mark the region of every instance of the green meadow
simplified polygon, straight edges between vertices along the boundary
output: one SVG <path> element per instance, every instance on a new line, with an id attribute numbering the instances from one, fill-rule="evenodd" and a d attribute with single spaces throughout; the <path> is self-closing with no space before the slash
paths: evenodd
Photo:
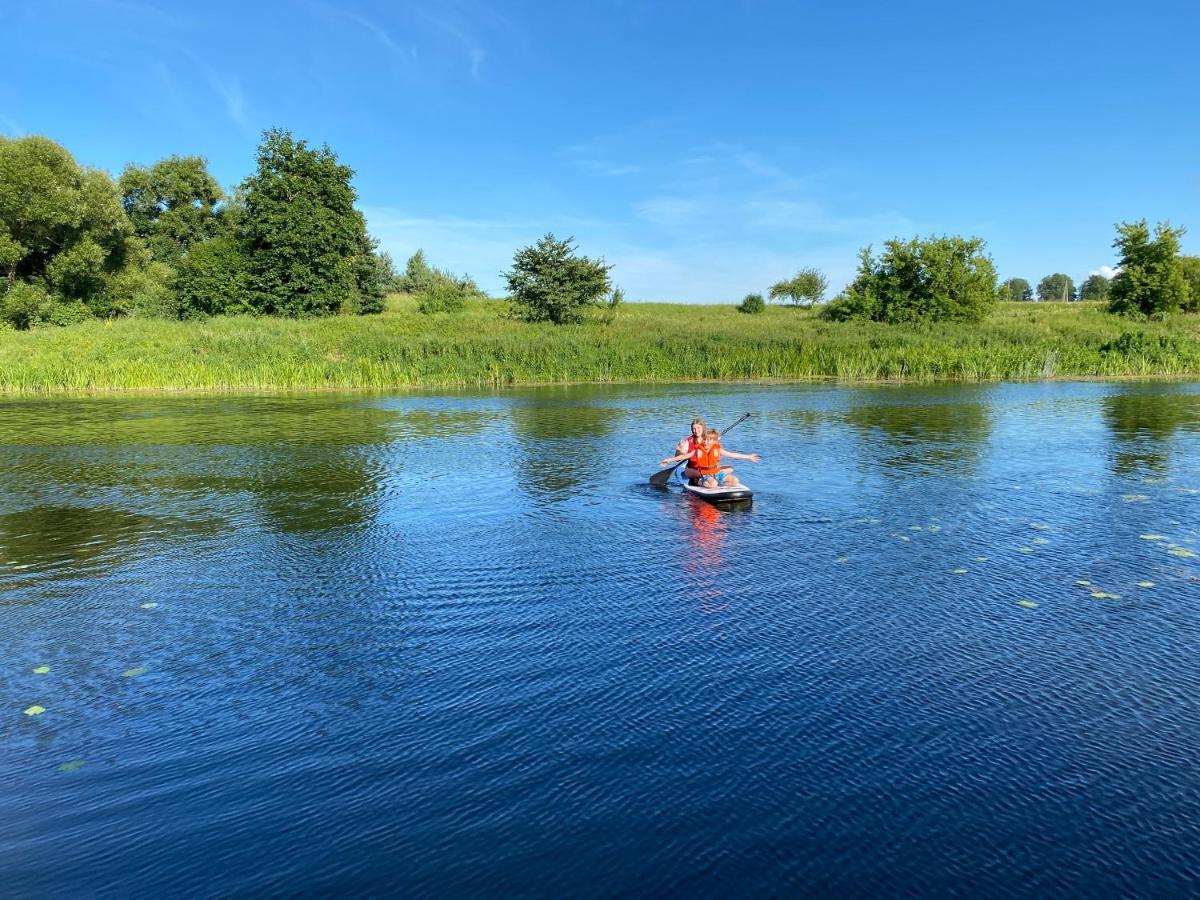
<path id="1" fill-rule="evenodd" d="M 716 380 L 784 380 L 899 381 L 1037 379 L 1060 377 L 1180 376 L 1200 374 L 1200 315 L 1177 315 L 1163 322 L 1137 322 L 1108 314 L 1101 303 L 1000 303 L 983 322 L 898 326 L 875 322 L 826 322 L 812 309 L 771 306 L 759 315 L 739 314 L 732 305 L 626 304 L 580 325 L 529 324 L 509 317 L 504 301 L 473 301 L 459 314 L 421 314 L 410 297 L 392 295 L 382 315 L 298 319 L 237 316 L 178 322 L 153 319 L 92 320 L 66 327 L 0 332 L 0 391 L 9 394 L 126 391 L 252 391 L 506 385 L 577 382 L 668 382 Z"/>

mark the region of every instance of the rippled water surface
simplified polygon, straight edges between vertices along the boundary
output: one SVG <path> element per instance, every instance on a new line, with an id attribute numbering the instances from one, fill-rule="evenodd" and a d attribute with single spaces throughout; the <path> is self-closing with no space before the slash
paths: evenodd
<path id="1" fill-rule="evenodd" d="M 0 401 L 0 870 L 5 896 L 215 896 L 309 892 L 556 896 L 781 894 L 1035 896 L 1194 894 L 1200 877 L 1200 386 L 1184 384 L 1053 383 L 915 388 L 727 386 L 572 388 L 485 394 Z M 725 443 L 764 459 L 737 467 L 757 493 L 752 509 L 723 511 L 645 481 L 695 413 L 721 425 L 752 412 Z"/>

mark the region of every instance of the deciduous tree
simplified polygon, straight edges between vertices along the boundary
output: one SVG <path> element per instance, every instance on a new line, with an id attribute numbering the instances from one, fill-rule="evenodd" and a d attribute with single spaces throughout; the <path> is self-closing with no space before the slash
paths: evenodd
<path id="1" fill-rule="evenodd" d="M 515 254 L 512 269 L 504 274 L 512 300 L 520 316 L 528 321 L 548 321 L 557 324 L 580 322 L 587 308 L 600 302 L 610 290 L 609 272 L 612 267 L 601 260 L 595 260 L 576 254 L 572 238 L 561 240 L 548 233 L 535 245 L 523 248 Z"/>
<path id="2" fill-rule="evenodd" d="M 1172 227 L 1167 223 L 1158 223 L 1152 239 L 1145 219 L 1135 222 L 1118 224 L 1114 247 L 1120 252 L 1120 270 L 1113 279 L 1110 292 L 1110 310 L 1119 314 L 1161 317 L 1186 305 L 1189 301 L 1189 286 L 1179 254 L 1179 240 L 1186 230 Z"/>
<path id="3" fill-rule="evenodd" d="M 1082 284 L 1079 289 L 1079 299 L 1083 301 L 1104 301 L 1108 299 L 1111 285 L 1110 280 L 1102 274 L 1097 273 L 1089 276 Z"/>
<path id="4" fill-rule="evenodd" d="M 315 150 L 286 130 L 269 130 L 259 148 L 257 171 L 242 183 L 246 207 L 236 234 L 247 262 L 250 295 L 255 308 L 263 313 L 299 316 L 331 314 L 345 309 L 362 310 L 364 293 L 372 291 L 378 276 L 363 215 L 355 208 L 356 194 L 350 182 L 354 171 L 340 163 L 327 146 Z"/>
<path id="5" fill-rule="evenodd" d="M 1032 299 L 1033 295 L 1032 289 L 1028 281 L 1022 278 L 1010 278 L 1001 284 L 998 293 L 998 299 L 1005 301 L 1028 301 Z"/>
<path id="6" fill-rule="evenodd" d="M 1070 277 L 1062 273 L 1055 273 L 1045 277 L 1039 282 L 1037 290 L 1038 299 L 1042 301 L 1070 301 L 1074 299 L 1074 283 Z"/>
<path id="7" fill-rule="evenodd" d="M 172 156 L 148 166 L 128 165 L 118 181 L 122 204 L 136 234 L 146 242 L 154 259 L 175 265 L 191 247 L 218 234 L 222 226 L 220 207 L 225 195 L 218 182 L 208 173 L 205 160 L 197 156 Z"/>
<path id="8" fill-rule="evenodd" d="M 795 306 L 816 304 L 822 302 L 828 285 L 827 278 L 816 268 L 802 268 L 791 278 L 774 284 L 769 291 L 769 297 L 773 300 L 782 298 L 790 300 Z"/>

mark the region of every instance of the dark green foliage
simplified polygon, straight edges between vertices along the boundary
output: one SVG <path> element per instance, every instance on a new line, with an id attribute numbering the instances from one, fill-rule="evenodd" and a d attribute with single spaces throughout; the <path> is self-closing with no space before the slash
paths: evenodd
<path id="1" fill-rule="evenodd" d="M 1179 262 L 1183 275 L 1189 286 L 1188 297 L 1182 307 L 1183 311 L 1192 312 L 1200 311 L 1200 256 L 1179 256 Z"/>
<path id="2" fill-rule="evenodd" d="M 778 282 L 769 289 L 769 297 L 773 300 L 782 298 L 790 300 L 794 306 L 810 305 L 822 302 L 828 286 L 827 278 L 816 268 L 802 268 L 790 279 Z"/>
<path id="3" fill-rule="evenodd" d="M 111 307 L 106 298 L 112 278 L 129 267 L 144 266 L 148 260 L 119 202 L 113 181 L 103 172 L 81 168 L 63 147 L 45 138 L 35 136 L 16 139 L 0 138 L 0 267 L 10 286 L 22 280 L 49 294 L 56 304 L 84 302 L 99 315 L 110 314 Z M 49 321 L 46 316 L 16 317 L 34 324 Z M 18 297 L 33 296 L 23 291 Z"/>
<path id="4" fill-rule="evenodd" d="M 1109 297 L 1111 285 L 1110 280 L 1103 275 L 1098 273 L 1089 276 L 1082 284 L 1079 289 L 1079 300 L 1084 301 L 1106 301 Z"/>
<path id="5" fill-rule="evenodd" d="M 1072 278 L 1062 273 L 1055 273 L 1042 279 L 1038 285 L 1038 299 L 1042 301 L 1070 301 L 1075 299 L 1075 288 Z"/>
<path id="6" fill-rule="evenodd" d="M 1172 228 L 1166 223 L 1158 223 L 1152 240 L 1146 220 L 1118 224 L 1114 247 L 1120 251 L 1120 270 L 1112 281 L 1110 292 L 1110 310 L 1119 314 L 1160 317 L 1180 309 L 1189 303 L 1189 285 L 1184 266 L 1179 257 L 1179 240 L 1184 232 L 1184 228 Z"/>
<path id="7" fill-rule="evenodd" d="M 757 314 L 762 313 L 766 305 L 761 294 L 755 293 L 751 293 L 746 296 L 736 309 L 741 313 L 750 314 Z"/>
<path id="8" fill-rule="evenodd" d="M 210 315 L 252 313 L 258 311 L 250 287 L 250 263 L 235 236 L 225 235 L 205 242 L 193 248 L 181 262 L 175 284 L 175 314 L 181 318 Z"/>
<path id="9" fill-rule="evenodd" d="M 1002 301 L 1018 302 L 1031 300 L 1033 296 L 1032 289 L 1028 281 L 1022 278 L 1010 278 L 1001 284 L 998 290 L 998 299 Z"/>
<path id="10" fill-rule="evenodd" d="M 238 229 L 238 238 L 248 263 L 249 288 L 254 308 L 261 313 L 298 316 L 334 314 L 347 306 L 362 308 L 364 283 L 372 279 L 367 270 L 375 272 L 375 261 L 364 262 L 369 242 L 363 217 L 354 207 L 356 195 L 350 183 L 353 170 L 340 164 L 328 146 L 315 151 L 283 129 L 266 131 L 258 153 L 258 171 L 243 182 L 245 212 Z"/>
<path id="11" fill-rule="evenodd" d="M 364 232 L 359 252 L 354 258 L 354 272 L 356 293 L 347 299 L 343 307 L 344 312 L 363 314 L 377 314 L 383 311 L 385 298 L 388 290 L 387 283 L 387 273 L 380 262 L 380 258 L 377 254 L 378 241 Z"/>
<path id="12" fill-rule="evenodd" d="M 982 239 L 945 236 L 903 241 L 894 239 L 886 242 L 884 251 L 877 260 L 872 256 L 870 246 L 861 251 L 859 272 L 854 282 L 825 311 L 826 317 L 836 320 L 863 319 L 892 323 L 931 321 L 980 321 L 995 303 L 996 277 L 992 261 L 983 251 L 985 243 Z"/>
<path id="13" fill-rule="evenodd" d="M 572 237 L 562 241 L 547 233 L 536 245 L 524 248 L 516 253 L 512 269 L 505 273 L 511 299 L 518 315 L 527 321 L 548 321 L 558 325 L 583 321 L 585 309 L 598 303 L 610 290 L 609 272 L 611 267 L 603 262 L 576 255 Z"/>
<path id="14" fill-rule="evenodd" d="M 1152 364 L 1157 364 L 1177 358 L 1186 350 L 1185 342 L 1173 336 L 1167 335 L 1153 335 L 1140 332 L 1123 332 L 1117 339 L 1107 342 L 1100 347 L 1100 352 L 1108 354 L 1119 354 L 1127 358 L 1140 357 Z"/>
<path id="15" fill-rule="evenodd" d="M 19 281 L 14 283 L 0 299 L 0 319 L 17 329 L 27 329 L 45 323 L 50 314 L 54 304 L 49 295 L 40 287 L 34 284 Z"/>
<path id="16" fill-rule="evenodd" d="M 197 156 L 172 156 L 149 167 L 128 165 L 118 181 L 121 201 L 136 234 L 148 245 L 153 259 L 175 265 L 190 248 L 221 233 L 224 224 L 218 208 L 225 196 L 216 180 L 207 172 L 205 159 Z"/>

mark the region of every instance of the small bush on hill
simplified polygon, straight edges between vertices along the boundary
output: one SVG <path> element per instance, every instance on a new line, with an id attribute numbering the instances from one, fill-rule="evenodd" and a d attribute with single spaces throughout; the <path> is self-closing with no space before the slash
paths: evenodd
<path id="1" fill-rule="evenodd" d="M 751 293 L 746 296 L 736 309 L 741 313 L 750 314 L 760 314 L 765 308 L 765 303 L 761 294 L 755 293 Z"/>

